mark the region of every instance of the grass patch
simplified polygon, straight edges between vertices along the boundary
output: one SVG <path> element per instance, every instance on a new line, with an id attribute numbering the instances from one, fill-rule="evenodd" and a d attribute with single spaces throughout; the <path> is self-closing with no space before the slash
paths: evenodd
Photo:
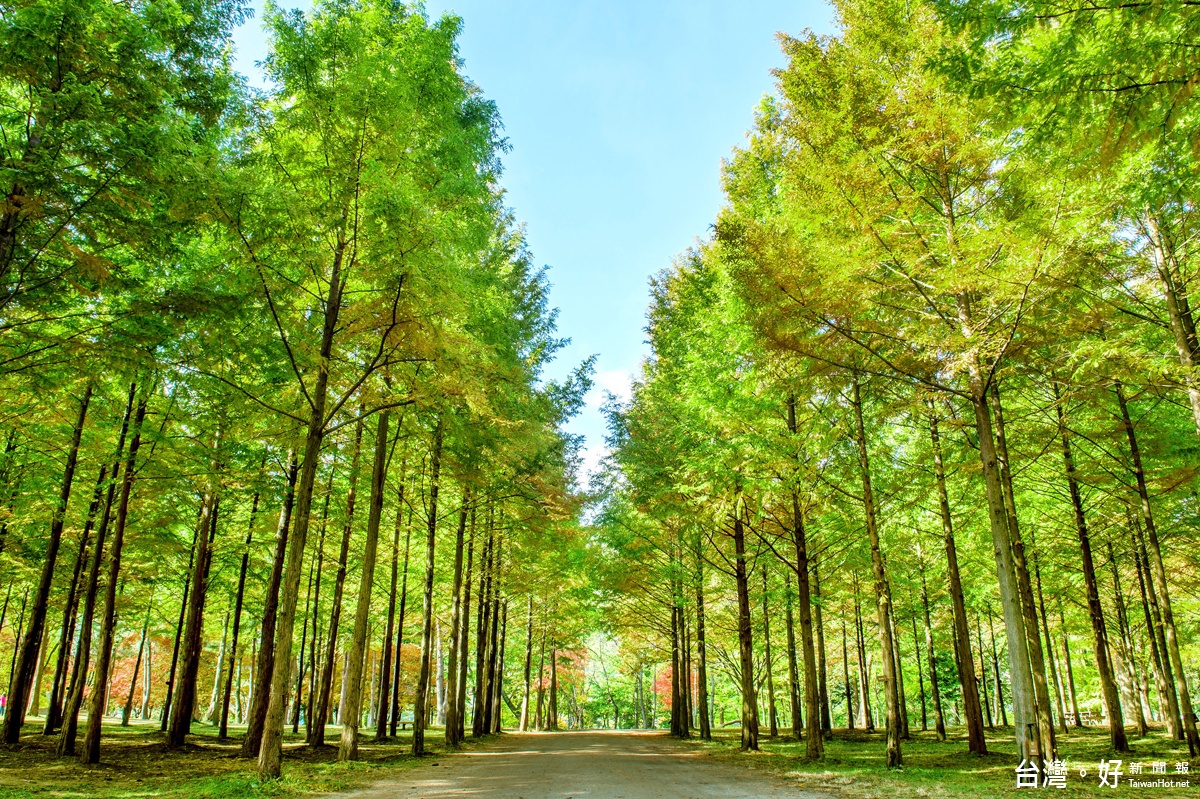
<path id="1" fill-rule="evenodd" d="M 1010 727 L 987 732 L 988 756 L 969 755 L 964 737 L 952 734 L 949 741 L 939 743 L 933 733 L 913 732 L 912 740 L 901 743 L 905 767 L 889 771 L 883 766 L 885 743 L 883 733 L 835 731 L 833 739 L 826 742 L 826 758 L 818 764 L 803 761 L 804 744 L 789 738 L 760 738 L 761 752 L 740 753 L 740 734 L 736 729 L 716 731 L 712 742 L 688 741 L 718 759 L 780 774 L 806 790 L 823 791 L 850 799 L 871 799 L 890 796 L 925 797 L 932 799 L 988 799 L 1029 796 L 1031 789 L 1017 789 L 1015 771 L 1018 761 Z M 1089 728 L 1058 735 L 1060 758 L 1066 762 L 1068 773 L 1065 789 L 1043 788 L 1051 796 L 1068 798 L 1107 795 L 1114 789 L 1098 786 L 1099 760 L 1121 758 L 1120 792 L 1151 797 L 1196 797 L 1200 773 L 1175 775 L 1175 763 L 1188 760 L 1186 744 L 1171 739 L 1162 731 L 1153 731 L 1145 738 L 1138 738 L 1130 731 L 1131 754 L 1113 754 L 1105 729 Z M 1184 779 L 1190 781 L 1190 788 L 1140 788 L 1127 786 L 1130 762 L 1143 762 L 1144 772 L 1138 779 Z M 1151 761 L 1166 761 L 1167 775 L 1151 775 Z M 1200 769 L 1200 760 L 1191 760 L 1190 770 Z M 1087 777 L 1079 776 L 1080 769 L 1087 769 Z"/>
<path id="2" fill-rule="evenodd" d="M 329 727 L 326 739 L 335 745 L 314 750 L 305 745 L 302 736 L 285 735 L 282 779 L 260 783 L 256 774 L 256 761 L 239 756 L 243 728 L 231 728 L 231 740 L 218 741 L 215 728 L 197 723 L 185 749 L 168 751 L 157 721 L 132 722 L 130 727 L 104 724 L 101 763 L 87 767 L 74 758 L 59 757 L 53 752 L 58 736 L 42 737 L 37 719 L 31 719 L 19 745 L 0 749 L 0 799 L 226 799 L 230 797 L 276 797 L 283 799 L 350 791 L 415 767 L 423 762 L 435 762 L 444 749 L 441 730 L 426 730 L 427 758 L 414 758 L 410 753 L 411 731 L 392 741 L 375 743 L 372 731 L 363 731 L 366 736 L 360 743 L 360 761 L 348 763 L 336 762 L 339 727 Z"/>

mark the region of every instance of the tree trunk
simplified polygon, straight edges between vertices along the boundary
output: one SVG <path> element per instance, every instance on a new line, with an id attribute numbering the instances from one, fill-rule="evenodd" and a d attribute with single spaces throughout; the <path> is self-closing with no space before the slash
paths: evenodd
<path id="1" fill-rule="evenodd" d="M 153 601 L 153 593 L 151 593 L 146 609 L 143 626 L 141 632 L 134 670 L 130 682 L 130 687 L 122 713 L 121 726 L 128 727 L 133 705 L 136 687 L 140 669 L 146 647 L 150 612 Z"/>
<path id="2" fill-rule="evenodd" d="M 1008 726 L 1008 720 L 1001 675 L 998 658 L 998 652 L 990 606 L 988 610 L 989 618 L 989 631 L 991 642 L 995 695 L 995 700 L 1002 726 Z"/>
<path id="3" fill-rule="evenodd" d="M 696 538 L 696 624 L 697 628 L 698 690 L 698 723 L 701 740 L 711 740 L 711 720 L 710 716 L 707 659 L 704 581 L 702 546 L 701 538 Z"/>
<path id="4" fill-rule="evenodd" d="M 928 590 L 925 578 L 924 560 L 920 559 L 920 571 L 927 659 L 929 670 L 929 677 L 935 716 L 935 727 L 938 741 L 946 741 L 946 733 L 943 709 L 942 708 L 934 647 Z M 982 725 L 980 724 L 979 734 L 982 740 Z M 977 694 L 975 698 L 976 710 L 978 707 L 978 699 Z M 971 662 L 968 650 L 966 663 Z"/>
<path id="5" fill-rule="evenodd" d="M 976 639 L 980 657 L 979 662 L 980 668 L 979 679 L 983 689 L 983 701 L 985 712 L 988 729 L 994 728 L 994 721 L 999 712 L 993 714 L 989 699 L 988 672 L 986 657 L 982 636 L 982 628 L 980 616 L 977 611 L 976 620 Z"/>
<path id="6" fill-rule="evenodd" d="M 363 664 L 368 644 L 368 630 L 371 596 L 374 579 L 387 459 L 387 444 L 390 412 L 385 410 L 378 415 L 366 542 L 362 550 L 363 564 L 351 647 L 346 702 L 341 721 L 342 729 L 338 755 L 338 761 L 358 760 L 358 730 L 361 719 L 363 687 Z"/>
<path id="7" fill-rule="evenodd" d="M 288 543 L 292 517 L 297 495 L 298 458 L 295 448 L 289 448 L 286 492 L 277 525 L 271 571 L 266 589 L 261 625 L 260 642 L 255 663 L 246 733 L 241 751 L 243 757 L 259 757 L 261 773 L 263 760 L 262 746 L 266 741 L 269 731 L 267 726 L 273 686 L 272 681 L 279 653 L 277 643 L 284 640 L 278 633 L 279 601 L 286 557 L 290 555 Z M 283 713 L 283 696 L 280 700 L 279 733 L 282 737 Z M 291 642 L 289 637 L 287 641 L 288 661 L 283 670 L 289 671 Z M 286 684 L 286 696 L 290 694 L 290 679 Z M 298 592 L 299 573 L 296 578 Z"/>
<path id="8" fill-rule="evenodd" d="M 1038 627 L 1038 618 L 1032 590 L 1032 583 L 1026 561 L 1023 542 L 1020 534 L 1006 440 L 1002 408 L 998 385 L 994 380 L 991 384 L 991 395 L 995 413 L 996 453 L 1001 481 L 1001 486 L 1011 542 L 1014 567 L 1034 693 L 1035 725 L 1043 758 L 1057 757 L 1057 747 L 1045 667 L 1045 659 Z"/>
<path id="9" fill-rule="evenodd" d="M 397 522 L 394 526 L 390 570 L 390 585 L 388 611 L 382 648 L 378 703 L 377 708 L 375 741 L 385 741 L 388 737 L 388 725 L 392 698 L 391 691 L 393 656 L 393 638 L 395 631 L 396 596 L 398 584 L 399 547 L 401 526 L 400 521 L 403 510 L 403 486 L 405 466 L 402 462 L 400 481 L 400 501 L 397 505 Z M 398 426 L 398 436 L 402 431 L 403 419 Z M 397 660 L 400 652 L 397 646 L 395 653 Z M 395 673 L 399 674 L 399 665 L 397 661 Z"/>
<path id="10" fill-rule="evenodd" d="M 305 739 L 307 744 L 312 744 L 314 733 L 314 719 L 319 701 L 320 689 L 318 681 L 321 675 L 317 665 L 317 656 L 318 650 L 321 588 L 329 510 L 337 464 L 335 447 L 331 458 L 332 462 L 322 505 L 322 510 L 315 556 L 316 562 L 313 591 L 312 614 L 313 633 L 309 641 L 309 695 L 305 723 L 306 730 Z"/>
<path id="11" fill-rule="evenodd" d="M 1144 230 L 1151 245 L 1152 259 L 1163 286 L 1165 302 L 1176 352 L 1185 374 L 1184 379 L 1198 436 L 1200 436 L 1200 387 L 1196 379 L 1197 358 L 1194 325 L 1184 289 L 1184 282 L 1174 248 L 1169 237 L 1163 234 L 1158 216 L 1150 211 L 1143 220 Z"/>
<path id="12" fill-rule="evenodd" d="M 1068 697 L 1070 702 L 1073 724 L 1076 728 L 1082 728 L 1083 724 L 1078 705 L 1074 680 L 1073 667 L 1071 658 L 1069 634 L 1066 627 L 1065 616 L 1060 598 L 1058 606 L 1060 614 L 1060 624 L 1062 628 L 1065 663 L 1067 678 Z"/>
<path id="13" fill-rule="evenodd" d="M 219 510 L 219 493 L 215 475 L 219 468 L 218 464 L 221 436 L 219 432 L 214 446 L 213 481 L 204 500 L 197 535 L 196 551 L 191 578 L 191 589 L 184 638 L 181 648 L 181 679 L 176 689 L 166 743 L 169 749 L 182 747 L 191 728 L 203 634 L 203 616 L 206 600 L 211 548 L 216 533 Z"/>
<path id="14" fill-rule="evenodd" d="M 789 706 L 791 719 L 792 735 L 797 741 L 802 739 L 804 726 L 803 721 L 804 717 L 800 697 L 801 687 L 798 680 L 798 667 L 796 655 L 796 648 L 795 626 L 792 594 L 789 585 L 785 590 L 785 629 L 787 641 L 788 684 L 789 692 Z"/>
<path id="15" fill-rule="evenodd" d="M 797 592 L 801 636 L 802 658 L 804 671 L 805 715 L 807 719 L 807 733 L 805 755 L 808 760 L 820 760 L 824 755 L 824 742 L 822 730 L 822 706 L 814 637 L 812 610 L 813 605 L 809 580 L 809 555 L 802 507 L 800 503 L 798 486 L 793 486 L 791 492 L 792 514 L 792 537 L 796 560 Z M 788 395 L 787 422 L 789 432 L 795 439 L 798 435 L 794 395 Z M 799 466 L 797 454 L 796 477 L 799 480 Z M 798 724 L 794 722 L 798 736 Z"/>
<path id="16" fill-rule="evenodd" d="M 771 653 L 770 631 L 769 586 L 765 564 L 762 568 L 763 582 L 763 596 L 762 600 L 763 616 L 764 650 L 768 705 L 769 737 L 774 738 L 778 737 L 778 723 L 773 674 L 773 661 Z"/>
<path id="17" fill-rule="evenodd" d="M 490 583 L 489 563 L 493 544 L 493 531 L 489 524 L 488 535 L 481 551 L 478 602 L 476 625 L 476 677 L 473 701 L 473 737 L 481 737 L 486 731 L 485 723 L 486 713 L 485 707 L 487 692 L 485 667 L 488 641 L 487 632 L 490 627 L 490 603 L 489 599 Z"/>
<path id="18" fill-rule="evenodd" d="M 1110 737 L 1114 751 L 1125 752 L 1129 749 L 1124 728 L 1124 721 L 1120 698 L 1108 655 L 1108 636 L 1103 615 L 1088 529 L 1067 426 L 1056 382 L 1052 383 L 1065 471 L 1074 514 L 1081 556 L 1090 619 L 1093 632 L 1094 652 L 1101 685 L 1101 693 L 1108 716 Z"/>
<path id="19" fill-rule="evenodd" d="M 329 623 L 326 633 L 326 649 L 316 716 L 310 746 L 317 747 L 325 745 L 325 727 L 328 722 L 334 674 L 337 663 L 338 639 L 349 550 L 352 535 L 361 449 L 363 422 L 361 416 L 355 427 L 355 435 L 350 468 L 346 515 L 339 552 L 338 569 L 336 573 Z"/>
<path id="20" fill-rule="evenodd" d="M 412 752 L 416 757 L 425 755 L 424 733 L 427 720 L 427 697 L 430 681 L 431 658 L 433 653 L 433 594 L 438 493 L 443 437 L 440 419 L 434 428 L 431 456 L 429 511 L 426 546 L 426 555 L 422 613 L 422 626 L 419 675 L 415 695 Z"/>
<path id="21" fill-rule="evenodd" d="M 1200 755 L 1200 739 L 1180 652 L 1170 596 L 1156 527 L 1151 509 L 1146 482 L 1136 435 L 1122 387 L 1117 383 L 1116 391 L 1129 444 L 1132 464 L 1142 510 L 1148 545 L 1148 559 L 1154 592 L 1159 604 L 1167 658 L 1173 672 L 1175 692 L 1182 726 L 1191 756 Z M 1200 431 L 1200 415 L 1196 421 Z"/>
<path id="22" fill-rule="evenodd" d="M 1130 532 L 1131 549 L 1134 557 L 1142 603 L 1146 633 L 1154 666 L 1161 714 L 1166 720 L 1171 737 L 1178 738 L 1182 731 L 1181 725 L 1176 717 L 1178 708 L 1173 703 L 1173 681 L 1168 677 L 1164 667 L 1164 654 L 1159 644 L 1158 627 L 1155 625 L 1148 594 L 1152 589 L 1148 584 L 1149 578 L 1144 569 L 1144 563 L 1139 550 L 1136 528 L 1131 525 Z"/>
<path id="23" fill-rule="evenodd" d="M 87 584 L 84 595 L 84 606 L 79 628 L 80 633 L 75 655 L 70 688 L 68 692 L 62 727 L 56 749 L 58 756 L 75 755 L 79 711 L 81 707 L 91 653 L 91 640 L 102 558 L 116 489 L 116 485 L 128 431 L 134 407 L 136 383 L 131 383 L 109 481 L 91 556 Z M 23 621 L 25 604 L 23 599 L 22 616 Z"/>
<path id="24" fill-rule="evenodd" d="M 526 629 L 526 642 L 523 672 L 523 696 L 518 730 L 525 733 L 528 727 L 528 720 L 529 702 L 531 694 L 531 680 L 533 645 L 533 596 L 531 592 L 528 598 L 527 622 Z"/>
<path id="25" fill-rule="evenodd" d="M 550 666 L 551 674 L 549 696 L 547 712 L 547 729 L 555 731 L 559 730 L 558 721 L 558 691 L 557 668 L 557 649 L 551 649 Z"/>
<path id="26" fill-rule="evenodd" d="M 25 626 L 16 669 L 7 691 L 7 706 L 3 727 L 4 741 L 9 744 L 18 744 L 24 721 L 33 675 L 38 666 L 38 657 L 41 647 L 50 591 L 77 464 L 82 433 L 94 388 L 89 380 L 80 402 L 68 451 L 58 502 L 52 517 L 46 551 L 42 556 L 42 571 Z"/>
<path id="27" fill-rule="evenodd" d="M 458 731 L 460 719 L 458 704 L 459 684 L 459 657 L 461 646 L 466 635 L 468 625 L 464 623 L 463 582 L 464 551 L 470 499 L 470 488 L 464 488 L 455 541 L 452 592 L 451 624 L 447 695 L 449 699 L 447 706 L 445 729 L 445 741 L 448 746 L 458 747 L 461 742 Z"/>
<path id="28" fill-rule="evenodd" d="M 218 654 L 214 679 L 210 695 L 210 703 L 203 718 L 211 725 L 219 722 L 218 709 L 218 703 L 222 686 L 222 677 L 226 669 L 228 652 L 227 648 L 230 616 L 231 612 L 227 609 L 223 625 L 221 644 Z"/>
<path id="29" fill-rule="evenodd" d="M 881 640 L 887 727 L 886 764 L 888 768 L 900 767 L 903 761 L 900 742 L 902 732 L 895 642 L 892 634 L 890 594 L 876 521 L 876 511 L 871 483 L 869 462 L 858 374 L 852 373 L 852 404 L 854 408 L 856 437 L 863 490 L 863 501 L 872 559 L 877 620 Z"/>
<path id="30" fill-rule="evenodd" d="M 347 242 L 343 231 L 339 231 L 325 306 L 319 364 L 313 389 L 308 393 L 311 409 L 298 488 L 295 493 L 296 515 L 295 529 L 288 543 L 286 573 L 275 634 L 274 658 L 270 669 L 270 694 L 266 719 L 262 729 L 262 744 L 259 750 L 258 770 L 260 779 L 273 779 L 281 776 L 282 742 L 285 705 L 290 692 L 290 669 L 295 617 L 310 519 L 312 497 L 319 456 L 326 428 L 326 407 L 332 347 L 338 319 L 345 279 L 340 270 Z"/>
<path id="31" fill-rule="evenodd" d="M 1117 612 L 1120 637 L 1118 649 L 1127 666 L 1126 672 L 1130 686 L 1130 699 L 1135 710 L 1139 737 L 1145 737 L 1148 732 L 1147 722 L 1136 692 L 1140 684 L 1141 672 L 1135 659 L 1135 654 L 1129 627 L 1124 595 L 1121 587 L 1120 576 L 1113 545 L 1111 540 L 1107 544 L 1110 568 L 1113 579 L 1114 595 Z"/>
<path id="32" fill-rule="evenodd" d="M 459 656 L 458 693 L 454 700 L 457 704 L 457 739 L 461 742 L 465 734 L 465 727 L 469 642 L 469 624 L 471 616 L 471 601 L 474 543 L 476 531 L 476 506 L 472 504 L 470 518 L 470 531 L 468 539 L 464 587 L 463 585 L 462 629 L 459 636 L 460 646 Z"/>
<path id="33" fill-rule="evenodd" d="M 407 584 L 409 571 L 411 534 L 411 510 L 409 511 L 409 523 L 405 525 L 405 545 L 400 594 L 400 606 L 398 614 L 395 643 L 396 647 L 396 666 L 392 689 L 392 705 L 390 725 L 390 736 L 395 737 L 401 714 L 400 695 L 400 684 L 404 627 L 406 615 Z M 400 526 L 404 507 L 404 483 L 402 479 L 398 494 L 396 525 Z"/>
<path id="34" fill-rule="evenodd" d="M 238 650 L 242 609 L 244 604 L 245 588 L 249 559 L 249 555 L 253 537 L 254 525 L 260 499 L 260 491 L 256 488 L 253 496 L 239 572 L 239 578 L 234 607 L 232 638 L 230 648 L 230 664 L 239 662 Z M 231 666 L 227 671 L 221 704 L 221 710 L 218 733 L 218 740 L 226 740 L 228 736 L 228 725 L 234 670 Z M 259 471 L 260 483 L 264 471 L 267 453 L 264 448 L 264 458 Z"/>
<path id="35" fill-rule="evenodd" d="M 135 476 L 136 455 L 140 444 L 142 426 L 146 412 L 147 398 L 143 397 L 138 403 L 132 430 L 132 435 L 124 470 L 113 538 L 109 556 L 109 568 L 102 616 L 94 682 L 88 708 L 88 725 L 86 729 L 84 747 L 79 759 L 85 764 L 99 763 L 102 718 L 106 707 L 116 614 L 116 599 L 125 527 L 128 517 L 130 496 Z"/>
<path id="36" fill-rule="evenodd" d="M 1050 630 L 1047 619 L 1040 575 L 1040 569 L 1036 547 L 1033 554 L 1035 582 L 1036 586 L 1039 617 L 1044 637 L 1045 650 L 1050 668 L 1050 676 L 1054 684 L 1054 694 L 1056 702 L 1056 708 L 1063 734 L 1067 732 L 1065 713 L 1065 697 L 1057 665 L 1057 659 L 1050 635 Z"/>
<path id="37" fill-rule="evenodd" d="M 740 666 L 741 711 L 741 750 L 758 750 L 758 708 L 753 670 L 754 666 L 752 633 L 743 523 L 743 498 L 739 495 L 736 501 L 734 512 L 735 574 L 738 606 L 738 631 Z"/>
<path id="38" fill-rule="evenodd" d="M 855 710 L 853 700 L 853 692 L 849 672 L 849 665 L 847 641 L 846 618 L 843 612 L 842 617 L 842 654 L 844 678 L 847 720 L 847 730 L 852 732 L 855 728 Z"/>
<path id="39" fill-rule="evenodd" d="M 824 737 L 829 738 L 832 734 L 832 718 L 827 678 L 827 660 L 825 650 L 823 619 L 823 604 L 819 572 L 819 559 L 814 555 L 809 557 L 812 571 L 812 599 L 815 640 L 821 721 L 821 729 Z"/>
<path id="40" fill-rule="evenodd" d="M 919 696 L 921 709 L 921 725 L 922 731 L 928 731 L 928 722 L 927 705 L 923 673 L 920 641 L 918 637 L 916 615 L 911 616 L 913 632 L 915 671 L 918 677 Z"/>
<path id="41" fill-rule="evenodd" d="M 94 521 L 104 495 L 105 479 L 108 473 L 107 463 L 101 467 L 86 517 L 84 529 L 80 536 L 67 599 L 65 604 L 52 692 L 43 730 L 44 735 L 52 735 L 62 724 L 63 704 L 67 691 L 67 671 L 70 660 L 70 650 L 74 637 L 80 597 L 79 588 L 84 569 L 89 569 L 90 560 L 88 548 Z M 0 630 L 3 626 L 3 613 L 0 611 Z M 5 611 L 9 597 L 6 594 Z"/>
<path id="42" fill-rule="evenodd" d="M 929 419 L 935 477 L 943 532 L 944 547 L 946 556 L 948 588 L 952 603 L 955 652 L 961 689 L 964 722 L 967 729 L 968 746 L 971 753 L 982 755 L 987 753 L 983 717 L 978 685 L 974 672 L 974 659 L 971 651 L 969 625 L 966 612 L 947 488 L 936 414 L 931 407 Z"/>

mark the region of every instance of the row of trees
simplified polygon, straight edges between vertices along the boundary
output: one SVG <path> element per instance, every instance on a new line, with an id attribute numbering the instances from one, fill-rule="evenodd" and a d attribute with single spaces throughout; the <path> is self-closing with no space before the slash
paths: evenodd
<path id="1" fill-rule="evenodd" d="M 672 730 L 710 734 L 714 687 L 737 686 L 743 748 L 757 748 L 761 713 L 777 732 L 776 686 L 809 758 L 819 759 L 832 725 L 886 727 L 886 764 L 898 767 L 919 694 L 923 728 L 961 724 L 971 752 L 986 752 L 985 725 L 1011 722 L 1020 758 L 1040 763 L 1057 756 L 1056 730 L 1083 723 L 1086 710 L 1106 720 L 1115 752 L 1129 749 L 1127 725 L 1159 723 L 1200 754 L 1192 692 L 1197 674 L 1196 551 L 1197 347 L 1188 294 L 1194 274 L 1197 109 L 1189 94 L 1197 57 L 1181 49 L 1200 18 L 1182 3 L 1104 8 L 1088 4 L 928 3 L 846 0 L 837 4 L 840 34 L 780 38 L 789 64 L 778 72 L 778 94 L 762 101 L 750 140 L 725 166 L 726 198 L 712 236 L 654 279 L 648 330 L 652 351 L 627 405 L 610 405 L 612 455 L 602 530 L 619 563 L 607 575 L 613 622 L 628 635 L 648 625 L 673 673 Z"/>
<path id="2" fill-rule="evenodd" d="M 504 703 L 521 696 L 520 723 L 555 723 L 554 652 L 563 647 L 580 565 L 574 482 L 577 442 L 559 430 L 589 387 L 590 362 L 556 383 L 542 373 L 560 346 L 544 273 L 533 266 L 497 186 L 503 144 L 496 110 L 460 72 L 455 42 L 461 22 L 387 0 L 319 3 L 311 13 L 266 7 L 268 90 L 253 93 L 228 66 L 228 35 L 245 15 L 236 1 L 188 0 L 170 5 L 40 0 L 7 6 L 0 16 L 3 217 L 0 223 L 0 378 L 4 385 L 0 474 L 0 632 L 12 650 L 3 738 L 18 744 L 29 709 L 42 715 L 39 732 L 58 735 L 58 752 L 97 762 L 106 711 L 158 713 L 169 747 L 182 747 L 195 719 L 209 720 L 226 738 L 232 715 L 247 726 L 241 749 L 267 778 L 280 775 L 284 728 L 304 723 L 310 744 L 322 745 L 334 710 L 341 727 L 339 758 L 355 759 L 364 718 L 386 740 L 411 708 L 414 753 L 422 754 L 426 724 L 444 718 L 448 743 L 462 740 L 471 681 L 474 734 L 498 730 Z M 505 652 L 523 646 L 522 685 L 504 692 Z M 544 672 L 532 672 L 531 654 L 540 639 Z"/>

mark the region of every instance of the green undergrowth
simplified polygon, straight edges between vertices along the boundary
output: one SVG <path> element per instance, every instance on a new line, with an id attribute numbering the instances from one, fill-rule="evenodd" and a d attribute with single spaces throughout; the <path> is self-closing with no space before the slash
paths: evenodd
<path id="1" fill-rule="evenodd" d="M 100 764 L 88 766 L 54 754 L 55 737 L 41 737 L 39 727 L 29 724 L 19 746 L 0 749 L 0 799 L 228 799 L 244 797 L 302 797 L 344 792 L 360 788 L 425 763 L 435 763 L 444 752 L 440 729 L 426 732 L 428 756 L 419 759 L 410 754 L 411 732 L 384 743 L 376 743 L 368 730 L 360 746 L 360 761 L 348 763 L 336 762 L 339 727 L 329 727 L 326 740 L 333 745 L 314 750 L 303 744 L 303 736 L 286 735 L 283 775 L 279 780 L 260 782 L 256 775 L 256 760 L 240 757 L 240 739 L 245 728 L 231 728 L 231 740 L 220 742 L 213 727 L 197 724 L 185 750 L 167 751 L 157 722 L 134 722 L 129 728 L 105 724 Z"/>
<path id="2" fill-rule="evenodd" d="M 1176 762 L 1187 760 L 1186 744 L 1172 740 L 1162 731 L 1153 731 L 1145 738 L 1137 738 L 1130 729 L 1131 754 L 1113 754 L 1106 731 L 1095 727 L 1059 735 L 1059 754 L 1067 766 L 1066 788 L 1017 789 L 1015 769 L 1019 763 L 1010 728 L 988 733 L 988 755 L 978 756 L 967 753 L 965 736 L 953 736 L 940 743 L 932 733 L 916 732 L 902 746 L 904 767 L 888 771 L 884 766 L 884 734 L 838 731 L 826 743 L 826 758 L 818 763 L 804 762 L 804 744 L 789 737 L 760 737 L 760 752 L 740 753 L 740 735 L 737 729 L 716 731 L 711 743 L 692 739 L 687 743 L 702 748 L 717 759 L 771 772 L 795 782 L 800 789 L 851 799 L 898 796 L 937 799 L 992 799 L 998 797 L 1045 796 L 1068 798 L 1111 795 L 1113 788 L 1100 788 L 1098 776 L 1100 760 L 1122 759 L 1119 793 L 1126 796 L 1164 797 L 1200 797 L 1200 759 L 1190 760 L 1189 774 L 1175 774 Z M 1130 763 L 1143 762 L 1144 772 L 1138 779 L 1162 778 L 1190 780 L 1188 788 L 1130 787 L 1126 782 Z M 1152 761 L 1166 761 L 1166 775 L 1150 775 Z M 1087 771 L 1087 777 L 1080 777 L 1080 768 Z"/>

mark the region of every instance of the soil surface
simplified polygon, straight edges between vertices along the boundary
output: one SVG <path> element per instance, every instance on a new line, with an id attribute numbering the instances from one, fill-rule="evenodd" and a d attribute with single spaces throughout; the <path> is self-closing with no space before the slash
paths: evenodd
<path id="1" fill-rule="evenodd" d="M 660 733 L 636 732 L 561 732 L 549 734 L 507 734 L 483 747 L 434 759 L 414 771 L 346 796 L 356 799 L 447 799 L 451 797 L 484 797 L 494 799 L 786 799 L 831 799 L 830 795 L 801 791 L 792 783 L 745 766 L 719 762 Z"/>

